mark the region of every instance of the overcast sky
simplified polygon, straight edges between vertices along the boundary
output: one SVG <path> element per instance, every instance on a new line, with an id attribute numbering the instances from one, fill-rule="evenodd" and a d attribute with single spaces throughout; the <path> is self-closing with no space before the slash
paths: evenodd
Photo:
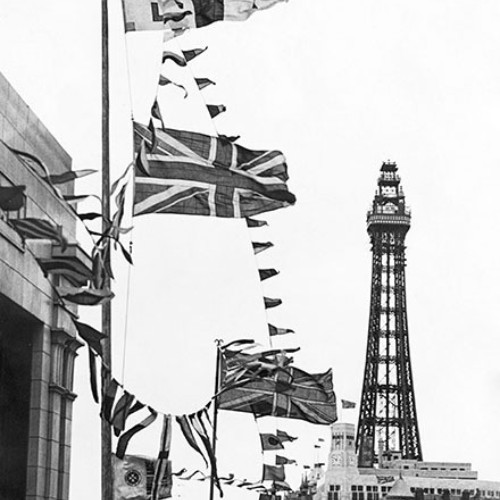
<path id="1" fill-rule="evenodd" d="M 337 397 L 360 402 L 368 322 L 371 257 L 365 222 L 383 160 L 396 160 L 412 215 L 412 226 L 407 236 L 407 283 L 409 330 L 418 419 L 425 460 L 471 462 L 482 479 L 499 479 L 500 355 L 500 251 L 498 195 L 500 180 L 500 5 L 497 0 L 314 0 L 290 0 L 241 23 L 219 23 L 183 36 L 170 45 L 170 50 L 210 47 L 185 70 L 166 62 L 162 74 L 189 87 L 188 100 L 177 87 L 162 88 L 159 100 L 167 125 L 209 133 L 215 131 L 202 102 L 227 105 L 227 112 L 214 119 L 219 133 L 241 136 L 240 144 L 250 148 L 283 150 L 288 160 L 290 190 L 298 196 L 296 206 L 264 216 L 270 227 L 249 230 L 242 221 L 174 215 L 143 216 L 133 221 L 134 266 L 130 273 L 129 305 L 127 309 L 127 267 L 117 257 L 114 306 L 114 375 L 142 400 L 165 412 L 182 413 L 197 410 L 207 402 L 213 390 L 214 339 L 255 338 L 266 345 L 266 322 L 296 330 L 297 335 L 275 340 L 277 346 L 300 346 L 295 365 L 315 373 L 332 367 Z M 100 2 L 0 0 L 0 69 L 72 156 L 74 169 L 100 167 Z M 111 34 L 112 177 L 116 178 L 131 160 L 131 116 L 146 122 L 155 91 L 162 43 L 159 33 L 124 33 L 119 0 L 110 0 Z M 73 500 L 99 497 L 99 409 L 90 399 L 86 353 L 82 350 L 76 371 L 71 488 Z M 220 422 L 219 459 L 221 473 L 233 472 L 244 479 L 259 480 L 261 464 L 257 427 L 251 415 L 223 413 Z M 285 453 L 300 464 L 290 468 L 290 481 L 295 485 L 303 465 L 326 457 L 327 446 L 316 456 L 313 447 L 319 437 L 328 437 L 328 428 L 299 422 L 269 419 L 259 424 L 261 430 L 279 428 L 301 436 Z M 174 435 L 174 469 L 202 467 L 200 460 Z M 154 456 L 158 450 L 159 426 L 132 442 L 130 452 Z M 280 269 L 280 275 L 260 285 L 256 267 Z M 250 241 L 273 241 L 275 247 L 254 258 Z M 98 178 L 79 180 L 78 192 L 100 192 Z M 200 95 L 193 86 L 192 75 L 217 81 Z M 283 306 L 265 313 L 262 295 L 283 298 Z M 98 314 L 81 310 L 82 317 L 99 328 Z M 343 412 L 343 421 L 357 423 L 358 409 Z M 243 499 L 243 492 L 227 487 L 226 499 Z M 186 484 L 174 494 L 189 499 Z"/>

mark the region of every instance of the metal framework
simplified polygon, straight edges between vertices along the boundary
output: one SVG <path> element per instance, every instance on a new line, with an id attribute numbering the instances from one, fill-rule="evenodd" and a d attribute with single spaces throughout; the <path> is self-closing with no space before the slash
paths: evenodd
<path id="1" fill-rule="evenodd" d="M 406 304 L 405 275 L 405 236 L 410 227 L 410 211 L 407 206 L 395 163 L 385 162 L 382 167 L 372 208 L 367 215 L 367 230 L 370 236 L 372 248 L 372 274 L 370 312 L 364 378 L 356 442 L 359 467 L 371 467 L 388 454 L 401 453 L 401 458 L 423 460 L 418 428 L 410 358 Z"/>

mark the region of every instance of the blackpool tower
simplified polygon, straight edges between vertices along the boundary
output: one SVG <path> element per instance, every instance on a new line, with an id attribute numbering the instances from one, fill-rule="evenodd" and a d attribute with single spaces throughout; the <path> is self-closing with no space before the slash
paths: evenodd
<path id="1" fill-rule="evenodd" d="M 405 202 L 405 198 L 395 163 L 385 162 L 382 166 L 377 188 L 372 207 L 367 216 L 367 230 L 371 240 L 372 266 L 371 295 L 366 360 L 356 443 L 359 467 L 372 467 L 381 461 L 384 455 L 395 453 L 404 459 L 423 460 L 418 428 L 410 358 L 405 285 L 405 236 L 410 227 L 410 212 Z"/>

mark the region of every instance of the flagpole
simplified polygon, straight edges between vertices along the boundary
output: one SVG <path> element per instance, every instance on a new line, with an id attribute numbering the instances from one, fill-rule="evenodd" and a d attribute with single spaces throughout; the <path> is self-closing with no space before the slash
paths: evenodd
<path id="1" fill-rule="evenodd" d="M 216 339 L 215 341 L 217 349 L 216 364 L 215 383 L 215 387 L 214 394 L 217 395 L 220 389 L 221 375 L 221 351 L 220 347 L 222 343 L 222 339 Z M 216 450 L 217 428 L 218 406 L 218 398 L 214 396 L 213 413 L 213 419 L 212 426 L 213 424 L 212 435 L 212 448 L 214 457 L 216 457 Z M 211 475 L 209 496 L 209 500 L 214 500 L 214 494 L 216 478 L 216 471 L 212 466 Z"/>
<path id="2" fill-rule="evenodd" d="M 102 231 L 103 235 L 108 228 L 110 217 L 110 205 L 109 198 L 110 182 L 109 121 L 109 42 L 108 19 L 108 0 L 101 0 L 101 43 L 102 65 L 102 109 L 101 113 L 102 165 Z M 111 427 L 105 420 L 101 418 L 101 500 L 113 500 L 113 473 L 111 452 L 112 444 Z M 105 387 L 111 373 L 111 304 L 108 300 L 102 307 L 101 320 L 102 332 L 105 336 L 102 343 L 103 347 L 103 367 L 101 373 L 101 388 Z M 110 256 L 110 245 L 108 251 L 104 252 L 105 263 L 104 268 L 109 270 Z M 110 289 L 110 277 L 105 273 L 103 289 Z"/>

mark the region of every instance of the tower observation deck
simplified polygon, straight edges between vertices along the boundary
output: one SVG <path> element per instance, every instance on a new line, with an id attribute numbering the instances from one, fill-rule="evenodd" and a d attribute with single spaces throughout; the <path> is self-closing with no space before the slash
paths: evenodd
<path id="1" fill-rule="evenodd" d="M 423 460 L 418 428 L 410 358 L 406 304 L 405 277 L 405 237 L 410 227 L 411 213 L 405 202 L 405 198 L 395 163 L 383 162 L 372 207 L 367 216 L 367 230 L 371 240 L 372 264 L 371 296 L 365 369 L 356 442 L 359 467 L 371 467 L 387 456 L 396 455 L 403 459 Z"/>

